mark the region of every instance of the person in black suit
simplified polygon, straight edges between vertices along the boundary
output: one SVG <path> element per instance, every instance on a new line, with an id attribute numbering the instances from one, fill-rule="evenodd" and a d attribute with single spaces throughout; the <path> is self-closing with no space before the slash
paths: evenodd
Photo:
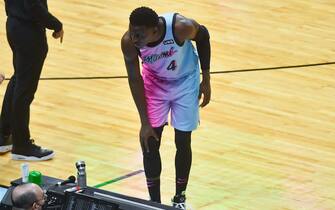
<path id="1" fill-rule="evenodd" d="M 33 100 L 37 88 L 44 61 L 48 51 L 48 47 L 46 35 L 46 28 L 53 30 L 53 37 L 60 40 L 62 43 L 64 33 L 63 26 L 61 22 L 48 11 L 47 0 L 5 0 L 5 7 L 7 16 L 6 29 L 8 42 L 13 53 L 13 59 L 14 73 L 8 84 L 3 102 L 0 120 L 0 152 L 12 151 L 12 159 L 17 160 L 33 160 L 35 161 L 51 159 L 54 155 L 53 150 L 44 149 L 34 143 L 34 140 L 30 138 L 29 124 L 30 116 L 30 106 Z"/>

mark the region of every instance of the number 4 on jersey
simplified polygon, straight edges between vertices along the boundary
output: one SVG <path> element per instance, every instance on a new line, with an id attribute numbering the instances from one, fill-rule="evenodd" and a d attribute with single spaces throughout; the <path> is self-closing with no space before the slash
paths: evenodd
<path id="1" fill-rule="evenodd" d="M 175 59 L 174 61 L 173 59 L 169 65 L 168 64 L 167 70 L 171 70 L 174 71 L 177 67 Z"/>

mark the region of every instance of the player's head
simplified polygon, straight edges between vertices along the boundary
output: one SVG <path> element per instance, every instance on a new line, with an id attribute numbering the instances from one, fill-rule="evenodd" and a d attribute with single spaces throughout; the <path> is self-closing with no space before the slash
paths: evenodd
<path id="1" fill-rule="evenodd" d="M 129 18 L 130 23 L 129 26 L 129 30 L 130 36 L 135 46 L 140 48 L 143 47 L 150 42 L 152 42 L 158 30 L 159 17 L 158 16 L 156 12 L 150 8 L 146 7 L 139 7 L 132 11 Z"/>

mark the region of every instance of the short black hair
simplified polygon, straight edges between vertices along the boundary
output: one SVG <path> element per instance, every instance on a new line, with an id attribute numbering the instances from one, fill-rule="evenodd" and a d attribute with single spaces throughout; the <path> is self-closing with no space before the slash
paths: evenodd
<path id="1" fill-rule="evenodd" d="M 18 208 L 24 209 L 28 209 L 37 201 L 37 197 L 35 193 L 30 191 L 25 193 L 24 193 L 20 195 L 14 199 L 13 200 L 13 195 L 11 198 L 13 206 L 13 207 Z"/>
<path id="2" fill-rule="evenodd" d="M 152 9 L 151 8 L 142 6 L 142 7 L 137 8 L 132 11 L 129 18 L 130 22 L 131 25 L 136 26 L 142 26 L 153 27 L 158 25 L 159 18 L 156 12 Z"/>

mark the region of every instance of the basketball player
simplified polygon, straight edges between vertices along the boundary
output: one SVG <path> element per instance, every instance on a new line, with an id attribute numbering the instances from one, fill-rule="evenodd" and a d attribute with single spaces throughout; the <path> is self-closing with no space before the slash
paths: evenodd
<path id="1" fill-rule="evenodd" d="M 176 193 L 172 201 L 174 207 L 185 208 L 185 193 L 192 161 L 191 142 L 191 132 L 197 128 L 199 120 L 199 100 L 203 95 L 203 100 L 200 106 L 204 107 L 209 103 L 211 95 L 210 76 L 210 50 L 209 33 L 205 26 L 199 25 L 196 21 L 175 13 L 166 14 L 160 17 L 149 7 L 140 7 L 132 11 L 129 18 L 130 22 L 128 31 L 122 36 L 121 44 L 128 76 L 128 80 L 131 92 L 139 113 L 141 122 L 140 141 L 143 153 L 143 160 L 148 190 L 152 201 L 161 202 L 160 189 L 161 160 L 159 150 L 163 128 L 167 123 L 168 115 L 171 111 L 171 123 L 175 130 L 175 144 L 177 149 L 175 158 L 176 182 Z M 202 81 L 200 84 L 200 74 L 198 56 L 190 40 L 196 41 L 202 72 Z M 142 62 L 142 75 L 140 71 L 138 56 Z"/>

